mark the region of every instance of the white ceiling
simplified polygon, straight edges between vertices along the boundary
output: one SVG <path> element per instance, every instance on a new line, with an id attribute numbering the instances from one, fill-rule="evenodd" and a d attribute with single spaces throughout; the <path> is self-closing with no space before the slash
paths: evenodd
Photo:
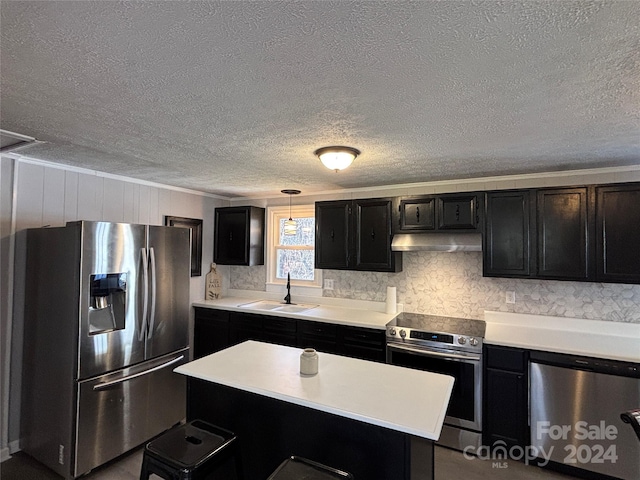
<path id="1" fill-rule="evenodd" d="M 197 1 L 193 2 L 35 1 L 1 1 L 1 128 L 44 141 L 18 151 L 25 156 L 234 197 L 277 194 L 282 188 L 296 188 L 306 192 L 520 173 L 640 164 L 640 1 L 334 1 Z M 337 174 L 324 168 L 313 154 L 315 148 L 342 143 L 363 151 L 350 168 Z"/>

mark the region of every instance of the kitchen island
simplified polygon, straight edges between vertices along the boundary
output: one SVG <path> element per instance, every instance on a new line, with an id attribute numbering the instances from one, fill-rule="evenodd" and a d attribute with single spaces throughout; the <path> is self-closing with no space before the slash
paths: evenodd
<path id="1" fill-rule="evenodd" d="M 299 455 L 353 473 L 356 478 L 377 479 L 433 479 L 433 441 L 439 437 L 453 385 L 452 377 L 319 352 L 319 372 L 313 376 L 302 376 L 299 372 L 300 349 L 251 341 L 247 341 L 179 367 L 176 372 L 188 376 L 188 419 L 199 418 L 231 430 L 238 434 L 247 478 L 266 478 L 289 455 Z"/>

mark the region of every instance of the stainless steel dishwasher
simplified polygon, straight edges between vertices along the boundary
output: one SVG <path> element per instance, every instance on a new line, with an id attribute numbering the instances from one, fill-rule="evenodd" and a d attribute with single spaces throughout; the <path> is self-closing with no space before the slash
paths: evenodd
<path id="1" fill-rule="evenodd" d="M 620 413 L 640 407 L 640 364 L 636 363 L 604 360 L 595 358 L 542 352 L 532 352 L 530 358 L 530 412 L 531 446 L 541 452 L 538 456 L 566 466 L 578 468 L 626 480 L 636 480 L 640 478 L 640 443 L 632 430 L 620 419 Z"/>

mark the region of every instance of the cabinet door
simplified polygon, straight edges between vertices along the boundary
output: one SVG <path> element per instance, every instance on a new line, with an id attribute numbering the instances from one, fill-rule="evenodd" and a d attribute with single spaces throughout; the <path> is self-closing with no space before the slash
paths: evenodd
<path id="1" fill-rule="evenodd" d="M 264 231 L 265 209 L 256 207 L 248 206 L 244 207 L 224 207 L 215 209 L 214 242 L 214 262 L 223 265 L 240 265 L 251 266 L 264 264 Z"/>
<path id="2" fill-rule="evenodd" d="M 263 319 L 263 334 L 262 341 L 289 346 L 297 346 L 297 320 L 295 319 L 283 317 L 265 316 Z"/>
<path id="3" fill-rule="evenodd" d="M 314 348 L 318 351 L 337 354 L 341 353 L 337 341 L 337 325 L 333 324 L 321 322 L 298 320 L 298 347 L 303 348 Z"/>
<path id="4" fill-rule="evenodd" d="M 202 357 L 226 348 L 230 345 L 229 338 L 229 312 L 220 310 L 195 308 L 194 327 L 194 359 Z"/>
<path id="5" fill-rule="evenodd" d="M 477 195 L 443 195 L 438 198 L 438 229 L 443 230 L 476 230 L 478 226 L 479 222 L 477 207 L 478 202 Z"/>
<path id="6" fill-rule="evenodd" d="M 399 215 L 397 231 L 402 232 L 427 232 L 435 229 L 435 197 L 422 197 L 411 199 L 401 199 L 398 207 Z"/>
<path id="7" fill-rule="evenodd" d="M 490 447 L 497 441 L 504 441 L 508 448 L 515 445 L 524 446 L 528 445 L 527 424 L 527 394 L 525 374 L 492 369 L 487 369 L 485 377 L 485 406 L 483 443 Z"/>
<path id="8" fill-rule="evenodd" d="M 597 280 L 609 282 L 640 283 L 640 182 L 635 184 L 615 185 L 596 187 L 596 246 Z"/>
<path id="9" fill-rule="evenodd" d="M 391 250 L 391 227 L 392 201 L 388 198 L 378 200 L 355 200 L 354 204 L 356 228 L 355 235 L 356 248 L 355 269 L 362 270 L 385 271 L 394 271 L 395 266 L 394 261 L 395 256 Z"/>
<path id="10" fill-rule="evenodd" d="M 508 277 L 529 276 L 531 272 L 530 263 L 531 259 L 530 238 L 530 190 L 494 192 L 487 193 L 485 211 L 485 229 L 483 255 L 483 276 L 504 276 Z"/>
<path id="11" fill-rule="evenodd" d="M 349 236 L 351 213 L 351 201 L 336 201 L 334 202 L 317 202 L 315 210 L 316 229 L 315 252 L 315 269 L 345 269 L 349 268 L 350 252 Z"/>
<path id="12" fill-rule="evenodd" d="M 528 351 L 517 348 L 486 345 L 484 353 L 485 361 L 483 415 L 483 443 L 488 446 L 493 446 L 495 441 L 504 441 L 508 447 L 516 445 L 523 447 L 529 443 L 528 426 L 528 367 L 529 355 Z"/>
<path id="13" fill-rule="evenodd" d="M 350 357 L 381 362 L 386 362 L 386 340 L 385 331 L 381 330 L 358 327 L 346 326 L 342 325 L 338 327 L 338 341 L 342 351 L 342 354 Z"/>
<path id="14" fill-rule="evenodd" d="M 588 192 L 586 187 L 580 188 L 550 189 L 537 190 L 537 254 L 538 262 L 537 276 L 564 279 L 587 280 L 590 276 L 590 267 L 588 227 Z"/>
<path id="15" fill-rule="evenodd" d="M 215 210 L 215 225 L 214 262 L 218 264 L 233 265 L 247 265 L 249 261 L 248 252 L 246 246 L 248 242 L 248 211 L 243 208 L 235 209 L 220 208 Z"/>
<path id="16" fill-rule="evenodd" d="M 234 345 L 248 340 L 263 341 L 264 334 L 263 329 L 263 317 L 259 315 L 239 313 L 230 313 L 229 336 L 230 343 Z"/>

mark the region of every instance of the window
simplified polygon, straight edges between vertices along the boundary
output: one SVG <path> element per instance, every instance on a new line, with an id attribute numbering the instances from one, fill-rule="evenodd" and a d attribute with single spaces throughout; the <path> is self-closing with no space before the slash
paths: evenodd
<path id="1" fill-rule="evenodd" d="M 269 234 L 267 266 L 268 270 L 268 283 L 277 284 L 284 284 L 287 280 L 287 274 L 291 275 L 291 283 L 300 286 L 321 286 L 320 271 L 314 270 L 315 224 L 315 210 L 313 205 L 291 207 L 291 218 L 297 222 L 297 230 L 295 235 L 284 235 L 284 223 L 289 217 L 289 207 L 273 207 L 269 209 L 269 221 L 268 228 Z"/>

